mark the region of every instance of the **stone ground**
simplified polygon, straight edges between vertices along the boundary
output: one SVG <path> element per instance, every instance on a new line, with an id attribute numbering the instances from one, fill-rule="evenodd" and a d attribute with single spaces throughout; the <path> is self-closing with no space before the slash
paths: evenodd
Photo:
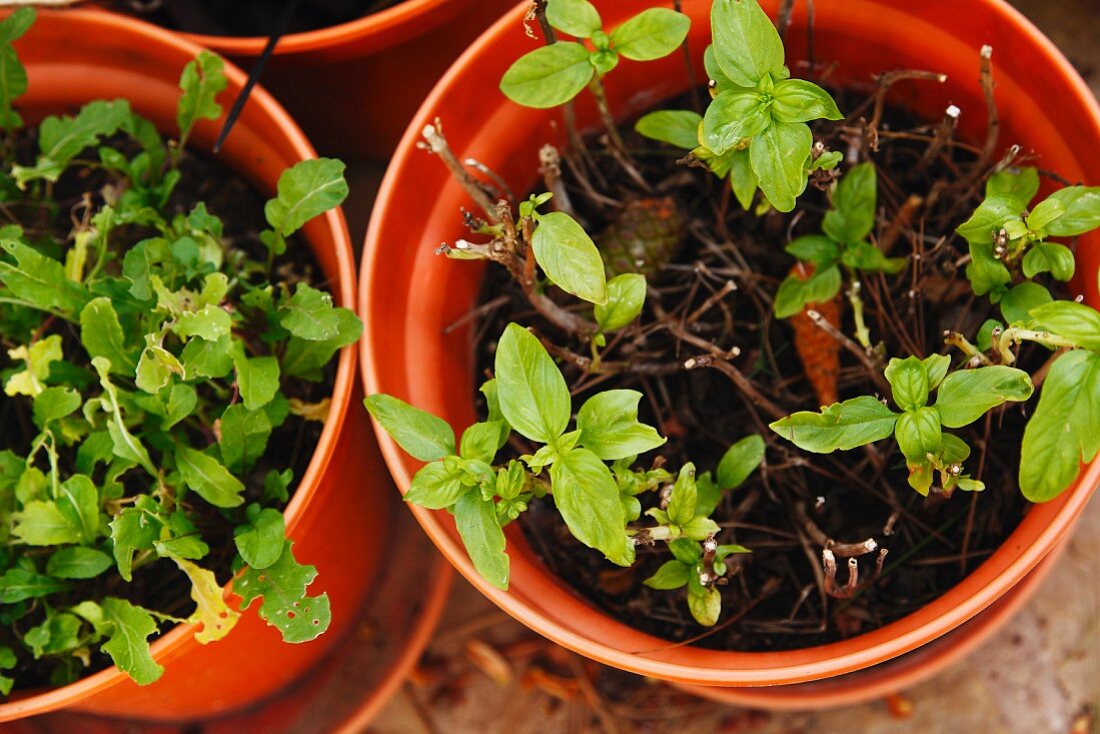
<path id="1" fill-rule="evenodd" d="M 611 702 L 584 685 L 602 671 L 544 643 L 485 601 L 464 580 L 458 579 L 442 624 L 419 671 L 370 728 L 379 734 L 586 732 L 718 732 L 755 734 L 859 732 L 863 734 L 952 734 L 971 731 L 986 734 L 1086 734 L 1100 730 L 1100 606 L 1100 501 L 1088 507 L 1066 552 L 1029 605 L 975 653 L 919 687 L 896 699 L 818 713 L 765 713 L 704 702 L 653 683 Z M 1062 49 L 1100 95 L 1100 0 L 1011 0 Z"/>

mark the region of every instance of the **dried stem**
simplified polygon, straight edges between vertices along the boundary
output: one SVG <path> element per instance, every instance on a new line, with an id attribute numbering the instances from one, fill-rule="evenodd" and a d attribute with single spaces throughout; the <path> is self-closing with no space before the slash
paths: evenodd
<path id="1" fill-rule="evenodd" d="M 806 313 L 813 323 L 835 339 L 848 351 L 854 355 L 865 368 L 869 376 L 883 394 L 889 393 L 889 386 L 882 374 L 881 367 L 874 362 L 868 354 L 867 350 L 855 342 L 842 331 L 832 324 L 814 309 L 808 309 Z"/>
<path id="2" fill-rule="evenodd" d="M 638 170 L 636 164 L 628 152 L 619 132 L 618 128 L 606 97 L 606 93 L 600 75 L 595 75 L 589 85 L 589 89 L 596 103 L 600 118 L 607 132 L 610 152 L 626 173 L 644 192 L 651 192 L 651 187 Z"/>
<path id="3" fill-rule="evenodd" d="M 539 154 L 540 166 L 539 170 L 543 177 L 544 184 L 547 190 L 553 193 L 553 204 L 555 208 L 576 218 L 571 199 L 562 179 L 561 158 L 557 148 L 547 143 L 540 148 Z"/>
<path id="4" fill-rule="evenodd" d="M 980 80 L 987 110 L 987 137 L 978 161 L 972 170 L 979 171 L 983 170 L 993 159 L 999 136 L 1000 121 L 994 95 L 994 82 L 992 72 L 992 46 L 984 45 L 980 52 Z"/>
<path id="5" fill-rule="evenodd" d="M 881 74 L 876 78 L 877 87 L 873 100 L 873 110 L 872 117 L 866 128 L 866 133 L 872 151 L 878 151 L 878 130 L 884 109 L 886 96 L 893 84 L 908 79 L 927 80 L 942 83 L 948 79 L 946 74 L 932 72 L 920 70 L 895 70 Z"/>
<path id="6" fill-rule="evenodd" d="M 874 552 L 880 546 L 872 537 L 858 543 L 841 543 L 831 538 L 819 528 L 809 516 L 804 502 L 796 502 L 795 507 L 795 512 L 801 528 L 814 543 L 840 557 L 855 557 Z"/>
<path id="7" fill-rule="evenodd" d="M 450 171 L 455 180 L 462 185 L 469 195 L 486 214 L 494 224 L 500 223 L 494 212 L 495 208 L 492 201 L 481 185 L 460 162 L 449 146 L 443 133 L 440 121 L 437 117 L 434 122 L 425 126 L 421 133 L 425 143 L 425 148 L 431 153 L 439 156 Z"/>
<path id="8" fill-rule="evenodd" d="M 936 131 L 934 138 L 922 157 L 921 165 L 926 166 L 933 162 L 943 149 L 947 145 L 952 141 L 961 111 L 956 105 L 952 104 L 946 108 L 944 116 Z"/>
<path id="9" fill-rule="evenodd" d="M 695 369 L 705 367 L 711 367 L 725 374 L 746 397 L 776 420 L 781 419 L 789 413 L 767 399 L 745 375 L 719 355 L 715 354 L 708 354 L 690 358 L 684 362 L 684 369 Z"/>

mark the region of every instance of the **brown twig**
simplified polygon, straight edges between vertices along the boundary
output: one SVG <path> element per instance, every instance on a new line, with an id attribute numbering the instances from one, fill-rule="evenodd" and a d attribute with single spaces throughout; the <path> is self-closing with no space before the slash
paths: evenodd
<path id="1" fill-rule="evenodd" d="M 795 507 L 795 512 L 802 530 L 806 532 L 810 539 L 816 544 L 840 557 L 853 557 L 865 555 L 873 552 L 879 548 L 877 541 L 871 538 L 855 543 L 841 543 L 831 538 L 819 528 L 809 516 L 804 502 L 796 502 Z"/>
<path id="2" fill-rule="evenodd" d="M 741 392 L 754 404 L 766 412 L 775 420 L 785 417 L 788 413 L 765 397 L 741 371 L 726 361 L 720 351 L 716 349 L 716 353 L 689 358 L 684 364 L 685 369 L 696 369 L 704 367 L 714 368 L 728 377 Z"/>
<path id="3" fill-rule="evenodd" d="M 561 157 L 556 147 L 550 144 L 545 144 L 539 149 L 540 172 L 547 190 L 553 194 L 552 204 L 557 210 L 567 213 L 575 219 L 577 218 L 573 208 L 571 199 L 562 179 L 561 162 Z"/>
<path id="4" fill-rule="evenodd" d="M 866 126 L 866 135 L 872 151 L 878 151 L 878 130 L 884 109 L 886 95 L 894 84 L 903 80 L 912 79 L 934 81 L 942 83 L 948 79 L 946 74 L 917 70 L 907 69 L 885 72 L 876 78 L 877 88 L 873 98 L 873 111 L 871 119 Z"/>
<path id="5" fill-rule="evenodd" d="M 448 144 L 443 132 L 440 120 L 436 118 L 434 122 L 429 124 L 424 127 L 421 134 L 424 139 L 423 147 L 431 153 L 439 156 L 459 184 L 465 189 L 467 193 L 486 214 L 494 224 L 498 223 L 493 202 L 480 184 L 461 163 Z"/>
<path id="6" fill-rule="evenodd" d="M 987 136 L 978 160 L 974 166 L 974 171 L 981 171 L 992 161 L 999 138 L 1000 121 L 994 94 L 994 84 L 992 68 L 992 46 L 984 45 L 980 51 L 980 80 L 987 111 Z"/>
<path id="7" fill-rule="evenodd" d="M 865 349 L 832 324 L 817 311 L 809 308 L 806 313 L 813 323 L 835 339 L 859 360 L 882 394 L 889 394 L 889 386 L 882 373 L 881 367 L 872 360 Z"/>

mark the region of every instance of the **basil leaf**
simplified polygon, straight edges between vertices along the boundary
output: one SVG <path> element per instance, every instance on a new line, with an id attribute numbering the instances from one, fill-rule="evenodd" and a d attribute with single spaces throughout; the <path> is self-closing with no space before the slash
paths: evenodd
<path id="1" fill-rule="evenodd" d="M 602 21 L 598 12 L 594 5 L 586 0 L 549 0 L 546 9 L 546 19 L 553 28 L 578 38 L 587 38 L 597 31 L 601 29 Z"/>
<path id="2" fill-rule="evenodd" d="M 928 377 L 928 381 L 929 389 L 935 389 L 942 383 L 950 368 L 951 362 L 951 358 L 945 355 L 933 354 L 921 361 Z"/>
<path id="3" fill-rule="evenodd" d="M 564 433 L 570 417 L 571 401 L 568 389 L 560 371 L 537 338 L 519 325 L 510 322 L 498 343 L 495 358 L 495 371 L 498 397 L 501 410 L 509 425 L 528 439 L 550 444 Z"/>
<path id="4" fill-rule="evenodd" d="M 574 98 L 589 83 L 595 71 L 589 60 L 589 52 L 582 44 L 574 42 L 558 42 L 529 52 L 513 63 L 501 78 L 500 89 L 512 101 L 528 107 L 543 109 L 560 105 Z"/>
<path id="5" fill-rule="evenodd" d="M 811 234 L 802 236 L 789 243 L 785 248 L 786 252 L 804 262 L 813 264 L 816 270 L 822 270 L 836 263 L 840 256 L 840 249 L 835 240 L 827 236 Z"/>
<path id="6" fill-rule="evenodd" d="M 1048 272 L 1056 279 L 1062 281 L 1069 281 L 1073 276 L 1075 269 L 1075 259 L 1071 250 L 1063 244 L 1040 242 L 1031 246 L 1026 253 L 1022 262 L 1023 274 L 1028 278 L 1033 278 L 1041 273 Z"/>
<path id="7" fill-rule="evenodd" d="M 1065 237 L 1079 235 L 1100 227 L 1100 187 L 1070 186 L 1056 191 L 1047 199 L 1059 202 L 1063 206 L 1064 212 L 1046 225 L 1047 235 Z"/>
<path id="8" fill-rule="evenodd" d="M 382 393 L 366 397 L 364 403 L 371 415 L 404 450 L 412 456 L 422 461 L 433 461 L 442 457 L 455 454 L 455 442 L 453 430 L 444 420 L 412 406 L 394 397 Z"/>
<path id="9" fill-rule="evenodd" d="M 607 281 L 607 304 L 595 304 L 594 315 L 601 331 L 608 332 L 622 328 L 634 321 L 641 312 L 644 305 L 646 294 L 646 277 L 638 273 L 623 273 Z"/>
<path id="10" fill-rule="evenodd" d="M 804 190 L 806 183 L 805 162 L 810 154 L 813 138 L 808 126 L 803 123 L 774 122 L 752 139 L 749 150 L 753 171 L 764 194 L 775 208 L 782 212 L 790 212 L 794 207 L 796 198 Z M 718 0 L 718 2 L 728 2 L 731 0 Z M 742 0 L 747 4 L 750 0 Z"/>
<path id="11" fill-rule="evenodd" d="M 673 488 L 666 510 L 670 522 L 677 525 L 683 525 L 688 523 L 694 518 L 698 495 L 695 479 L 695 465 L 689 462 L 682 467 Z"/>
<path id="12" fill-rule="evenodd" d="M 720 489 L 725 490 L 735 489 L 743 483 L 748 477 L 762 462 L 764 458 L 766 445 L 763 438 L 756 433 L 743 438 L 730 446 L 720 460 L 716 474 L 717 484 Z"/>
<path id="13" fill-rule="evenodd" d="M 1005 322 L 1009 324 L 1026 324 L 1032 321 L 1030 313 L 1033 309 L 1051 302 L 1053 298 L 1045 287 L 1037 283 L 1025 281 L 1014 286 L 1003 294 L 1000 301 L 1000 306 Z"/>
<path id="14" fill-rule="evenodd" d="M 930 386 L 927 372 L 922 362 L 913 355 L 904 359 L 892 358 L 885 370 L 885 376 L 892 389 L 894 401 L 903 411 L 912 411 L 922 407 L 927 404 Z"/>
<path id="15" fill-rule="evenodd" d="M 599 550 L 611 561 L 621 566 L 628 566 L 634 561 L 634 547 L 626 533 L 626 520 L 617 485 L 608 468 L 593 452 L 583 448 L 575 448 L 558 457 L 550 468 L 554 502 L 572 534 L 586 546 Z"/>
<path id="16" fill-rule="evenodd" d="M 1069 301 L 1054 301 L 1031 309 L 1030 315 L 1043 329 L 1071 340 L 1083 348 L 1095 351 L 1100 350 L 1100 313 L 1088 306 Z"/>
<path id="17" fill-rule="evenodd" d="M 963 237 L 972 245 L 982 244 L 991 246 L 995 236 L 1007 222 L 1018 218 L 1020 213 L 1026 205 L 1022 206 L 1012 196 L 996 195 L 991 196 L 987 194 L 986 198 L 982 201 L 968 220 L 956 228 L 956 232 Z"/>
<path id="18" fill-rule="evenodd" d="M 774 303 L 776 318 L 787 318 L 801 312 L 809 305 L 825 303 L 834 298 L 841 289 L 841 274 L 839 268 L 834 265 L 815 272 L 812 276 L 804 280 L 794 275 L 790 275 L 782 281 L 777 291 Z"/>
<path id="19" fill-rule="evenodd" d="M 715 588 L 706 588 L 699 592 L 688 592 L 688 606 L 692 616 L 700 625 L 709 626 L 716 624 L 721 612 L 721 594 Z"/>
<path id="20" fill-rule="evenodd" d="M 1034 388 L 1028 374 L 1022 370 L 1002 365 L 995 365 L 954 372 L 947 376 L 939 387 L 936 405 L 943 425 L 950 428 L 957 428 L 970 424 L 991 409 L 1008 401 L 1019 402 L 1029 399 Z"/>
<path id="21" fill-rule="evenodd" d="M 806 122 L 817 119 L 839 120 L 844 119 L 831 95 L 819 86 L 811 82 L 799 79 L 784 79 L 775 83 L 773 94 L 774 101 L 771 107 L 771 112 L 775 119 L 782 122 Z"/>
<path id="22" fill-rule="evenodd" d="M 841 178 L 833 195 L 831 208 L 826 214 L 822 225 L 823 231 L 836 241 L 847 244 L 859 243 L 869 235 L 873 228 L 876 210 L 877 192 L 877 179 L 874 163 L 866 162 L 852 168 Z"/>
<path id="23" fill-rule="evenodd" d="M 461 496 L 456 503 L 454 509 L 456 526 L 473 563 L 479 574 L 497 588 L 507 591 L 510 568 L 510 560 L 504 551 L 506 544 L 494 503 L 481 497 L 478 492 L 470 492 Z"/>
<path id="24" fill-rule="evenodd" d="M 1039 403 L 1025 429 L 1021 447 L 1019 478 L 1021 491 L 1030 502 L 1046 502 L 1060 495 L 1078 476 L 1081 462 L 1091 461 L 1100 449 L 1100 355 L 1086 351 L 1070 351 L 1059 357 L 1051 367 L 1043 383 Z"/>
<path id="25" fill-rule="evenodd" d="M 668 143 L 686 150 L 692 150 L 700 144 L 699 135 L 699 128 L 703 119 L 697 112 L 682 110 L 658 110 L 644 115 L 635 125 L 635 130 L 640 134 L 648 138 Z"/>
<path id="26" fill-rule="evenodd" d="M 644 10 L 626 21 L 611 32 L 610 37 L 613 49 L 626 58 L 638 61 L 647 61 L 663 57 L 671 53 L 684 42 L 690 27 L 690 18 L 682 13 L 666 8 L 657 7 Z"/>
<path id="27" fill-rule="evenodd" d="M 897 420 L 895 434 L 899 447 L 911 468 L 928 463 L 927 454 L 937 455 L 942 445 L 942 431 L 940 417 L 936 409 L 929 407 L 923 407 L 916 410 L 903 413 Z"/>
<path id="28" fill-rule="evenodd" d="M 817 453 L 828 453 L 838 450 L 847 450 L 889 437 L 899 416 L 872 396 L 860 396 L 825 408 L 819 413 L 807 411 L 797 413 L 774 422 L 769 426 L 773 431 L 805 450 Z"/>
<path id="29" fill-rule="evenodd" d="M 606 279 L 603 261 L 595 244 L 581 226 L 570 216 L 562 212 L 552 212 L 538 217 L 538 224 L 532 237 L 532 248 L 537 262 L 551 281 L 565 291 L 582 299 L 597 304 L 607 303 Z"/>
<path id="30" fill-rule="evenodd" d="M 578 444 L 591 451 L 602 460 L 611 461 L 635 456 L 653 450 L 666 442 L 653 427 L 637 422 L 638 406 L 642 393 L 632 390 L 617 389 L 601 392 L 588 399 L 577 414 L 577 426 L 581 433 Z"/>
<path id="31" fill-rule="evenodd" d="M 491 463 L 499 450 L 507 440 L 509 432 L 504 430 L 505 426 L 504 421 L 488 421 L 473 424 L 464 431 L 461 438 L 459 454 L 463 459 L 476 460 Z"/>
<path id="32" fill-rule="evenodd" d="M 678 560 L 669 560 L 659 567 L 653 575 L 643 581 L 643 585 L 660 590 L 673 590 L 687 585 L 692 567 Z"/>
<path id="33" fill-rule="evenodd" d="M 755 87 L 765 74 L 777 72 L 784 67 L 784 52 L 781 40 L 773 24 L 755 0 L 714 0 L 711 10 L 711 26 L 714 42 L 713 49 L 716 62 L 727 77 L 735 84 L 745 87 Z"/>
<path id="34" fill-rule="evenodd" d="M 722 153 L 732 148 L 741 140 L 755 136 L 763 132 L 772 122 L 767 105 L 759 92 L 754 89 L 739 89 L 735 88 L 720 92 L 707 108 L 703 117 L 702 143 L 716 153 Z"/>
<path id="35" fill-rule="evenodd" d="M 758 184 L 756 176 L 752 169 L 749 149 L 735 150 L 729 155 L 729 177 L 734 194 L 739 204 L 746 210 L 751 207 Z"/>
<path id="36" fill-rule="evenodd" d="M 985 198 L 997 198 L 1010 209 L 1014 210 L 1013 214 L 1017 215 L 1026 208 L 1039 190 L 1040 183 L 1037 169 L 1033 167 L 1025 167 L 1015 171 L 1000 171 L 994 174 L 988 179 L 985 189 Z"/>
<path id="37" fill-rule="evenodd" d="M 1038 233 L 1045 233 L 1047 225 L 1059 218 L 1066 212 L 1065 205 L 1056 198 L 1052 197 L 1042 201 L 1034 207 L 1025 219 L 1027 228 Z M 1100 206 L 1100 196 L 1096 201 Z M 1100 217 L 1097 222 L 1100 223 Z"/>
<path id="38" fill-rule="evenodd" d="M 966 274 L 976 295 L 995 294 L 1003 293 L 1005 286 L 1012 282 L 1012 277 L 1004 263 L 995 257 L 993 253 L 993 245 L 987 242 L 978 244 L 972 243 L 969 248 L 971 261 L 966 268 Z M 993 299 L 995 303 L 1000 296 Z"/>
<path id="39" fill-rule="evenodd" d="M 473 489 L 463 482 L 463 473 L 439 459 L 427 464 L 415 474 L 409 489 L 404 497 L 405 501 L 430 509 L 445 509 L 455 504 L 461 496 Z"/>

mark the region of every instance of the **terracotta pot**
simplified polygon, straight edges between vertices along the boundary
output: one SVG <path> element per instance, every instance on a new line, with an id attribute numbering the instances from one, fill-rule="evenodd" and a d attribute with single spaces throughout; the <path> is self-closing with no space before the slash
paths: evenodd
<path id="1" fill-rule="evenodd" d="M 356 388 L 354 347 L 339 354 L 330 412 L 313 458 L 285 512 L 287 531 L 300 561 L 318 566 L 319 576 L 310 591 L 329 593 L 334 618 L 330 630 L 315 642 L 298 645 L 282 644 L 279 633 L 249 609 L 228 638 L 205 647 L 194 641 L 192 627 L 178 625 L 153 644 L 154 657 L 167 668 L 159 682 L 141 688 L 116 669 L 107 669 L 62 688 L 14 695 L 0 706 L 0 721 L 68 707 L 104 714 L 149 719 L 196 719 L 243 706 L 283 688 L 315 662 L 349 625 L 378 563 L 385 529 L 383 516 L 372 512 L 371 489 L 387 491 L 388 479 L 373 442 L 354 442 L 346 436 L 363 420 L 361 407 L 348 411 Z M 16 105 L 32 123 L 48 113 L 70 112 L 91 99 L 123 97 L 164 131 L 174 131 L 179 73 L 200 48 L 160 29 L 117 16 L 91 11 L 40 12 L 38 21 L 17 47 L 28 71 L 29 91 Z M 242 115 L 220 159 L 271 195 L 280 172 L 296 162 L 316 155 L 309 143 L 284 110 L 266 93 L 257 89 Z M 308 223 L 303 232 L 339 304 L 354 303 L 355 271 L 348 233 L 341 211 L 333 211 Z M 199 148 L 211 145 L 222 121 L 203 121 L 196 127 L 191 141 Z M 226 70 L 230 93 L 240 89 L 246 76 L 231 65 Z"/>
<path id="2" fill-rule="evenodd" d="M 481 37 L 441 80 L 410 126 L 389 169 L 376 202 L 363 260 L 360 311 L 367 319 L 362 355 L 366 391 L 396 395 L 461 427 L 475 421 L 472 328 L 447 329 L 476 304 L 482 269 L 433 255 L 438 243 L 464 236 L 458 209 L 471 204 L 440 162 L 414 146 L 424 125 L 438 116 L 458 156 L 475 156 L 522 193 L 537 185 L 537 149 L 543 142 L 559 140 L 559 111 L 528 110 L 505 100 L 496 87 L 508 65 L 535 45 L 518 30 L 526 6 L 519 6 Z M 1006 594 L 1067 534 L 1100 478 L 1100 462 L 1091 464 L 1073 487 L 1056 500 L 1033 508 L 1002 546 L 960 584 L 913 614 L 877 630 L 834 644 L 775 653 L 738 653 L 680 647 L 639 632 L 594 609 L 547 570 L 514 527 L 507 529 L 512 567 L 510 592 L 497 591 L 474 572 L 448 514 L 411 508 L 427 532 L 458 569 L 502 609 L 555 642 L 601 662 L 651 677 L 704 685 L 753 686 L 812 681 L 858 670 L 906 653 L 958 627 Z M 962 134 L 975 138 L 985 129 L 985 109 L 978 79 L 978 51 L 986 43 L 994 45 L 1002 146 L 1015 142 L 1042 155 L 1042 165 L 1075 181 L 1100 182 L 1100 110 L 1090 92 L 1058 50 L 1017 12 L 1000 0 L 974 0 L 960 13 L 956 0 L 899 3 L 888 0 L 819 0 L 816 4 L 815 58 L 838 63 L 833 78 L 865 84 L 873 73 L 895 68 L 929 68 L 949 74 L 947 84 L 907 85 L 898 96 L 935 121 L 950 101 L 962 109 Z M 683 91 L 690 84 L 679 53 L 645 65 L 623 61 L 606 80 L 612 107 L 621 118 L 636 115 Z M 1092 234 L 1079 247 L 1080 286 L 1090 304 L 1099 305 L 1094 274 L 1100 264 L 1100 237 Z M 683 8 L 693 19 L 689 43 L 697 59 L 709 39 L 708 0 L 686 0 Z M 406 490 L 418 465 L 380 431 L 383 452 L 399 486 Z M 806 18 L 797 13 L 789 32 L 788 62 L 794 69 L 805 56 Z M 608 27 L 621 22 L 635 9 L 625 3 L 597 2 Z M 582 125 L 594 125 L 594 111 L 586 99 L 577 110 Z M 775 1 L 763 3 L 774 14 Z"/>
<path id="3" fill-rule="evenodd" d="M 307 32 L 289 34 L 280 39 L 261 81 L 286 107 L 322 154 L 361 158 L 388 158 L 417 107 L 444 71 L 473 40 L 513 4 L 513 0 L 405 0 L 385 9 L 340 25 Z M 182 33 L 185 38 L 227 56 L 248 70 L 266 45 L 267 37 L 236 37 Z"/>

